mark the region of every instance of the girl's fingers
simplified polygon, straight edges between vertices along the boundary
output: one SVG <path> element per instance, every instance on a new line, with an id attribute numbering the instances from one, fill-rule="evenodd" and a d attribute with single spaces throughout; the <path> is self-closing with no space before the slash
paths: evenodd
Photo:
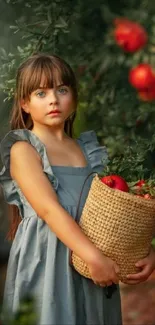
<path id="1" fill-rule="evenodd" d="M 99 283 L 99 286 L 103 288 L 106 287 L 105 283 Z"/>
<path id="2" fill-rule="evenodd" d="M 99 282 L 93 281 L 95 285 L 98 285 L 98 283 Z"/>
<path id="3" fill-rule="evenodd" d="M 111 281 L 106 282 L 108 283 L 102 282 L 98 282 L 94 281 L 94 285 L 95 284 L 102 287 L 110 286 L 114 283 Z"/>
<path id="4" fill-rule="evenodd" d="M 95 285 L 101 286 L 105 286 L 106 284 L 105 283 L 101 283 L 97 281 L 93 281 Z"/>
<path id="5" fill-rule="evenodd" d="M 140 272 L 136 274 L 131 274 L 127 275 L 127 282 L 128 280 L 139 281 L 144 281 L 148 278 L 151 273 L 150 267 L 146 266 L 148 267 L 145 268 Z"/>
<path id="6" fill-rule="evenodd" d="M 95 284 L 101 287 L 105 287 L 107 285 L 105 283 L 101 283 L 94 281 L 94 285 Z"/>
<path id="7" fill-rule="evenodd" d="M 104 283 L 102 282 L 98 284 L 102 287 L 107 287 L 112 285 L 114 283 L 111 281 L 107 281 L 109 282 Z"/>
<path id="8" fill-rule="evenodd" d="M 149 264 L 145 266 L 144 267 L 141 272 L 135 274 L 131 274 L 127 275 L 127 279 L 126 283 L 129 284 L 138 284 L 138 283 L 146 281 L 151 274 L 153 270 L 150 264 Z"/>
<path id="9" fill-rule="evenodd" d="M 129 280 L 133 280 L 137 281 L 142 279 L 147 275 L 144 273 L 139 273 L 135 274 L 131 274 L 127 275 L 127 279 Z"/>
<path id="10" fill-rule="evenodd" d="M 119 275 L 120 271 L 120 269 L 118 265 L 116 264 L 114 264 L 114 269 L 116 274 Z"/>
<path id="11" fill-rule="evenodd" d="M 112 281 L 108 281 L 106 284 L 106 286 L 110 286 L 114 283 Z"/>
<path id="12" fill-rule="evenodd" d="M 140 283 L 142 281 L 132 280 L 129 280 L 125 281 L 125 284 L 130 285 L 135 285 Z"/>
<path id="13" fill-rule="evenodd" d="M 113 278 L 112 283 L 117 284 L 119 284 L 119 278 L 115 278 L 117 277 Z"/>

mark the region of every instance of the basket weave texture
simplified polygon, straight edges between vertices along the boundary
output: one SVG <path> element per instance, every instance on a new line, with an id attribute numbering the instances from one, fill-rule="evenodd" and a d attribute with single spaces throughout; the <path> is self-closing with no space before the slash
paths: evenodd
<path id="1" fill-rule="evenodd" d="M 155 232 L 155 200 L 141 198 L 134 195 L 111 188 L 101 182 L 98 175 L 96 175 L 93 180 L 91 186 L 85 205 L 82 212 L 79 225 L 83 231 L 98 248 L 107 256 L 116 261 L 120 268 L 120 280 L 125 283 L 126 279 L 126 275 L 136 273 L 139 269 L 135 267 L 135 263 L 139 260 L 147 256 L 149 252 L 152 239 Z M 73 251 L 72 256 L 72 263 L 75 269 L 84 277 L 91 278 L 88 267 L 84 261 L 82 261 Z"/>

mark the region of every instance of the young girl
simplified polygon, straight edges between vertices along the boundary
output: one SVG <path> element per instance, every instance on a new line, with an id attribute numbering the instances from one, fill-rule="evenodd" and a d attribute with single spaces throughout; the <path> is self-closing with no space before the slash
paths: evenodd
<path id="1" fill-rule="evenodd" d="M 59 57 L 41 54 L 31 57 L 20 66 L 17 75 L 17 81 L 14 105 L 12 113 L 11 124 L 12 129 L 1 142 L 1 156 L 4 166 L 0 175 L 0 180 L 6 200 L 12 207 L 13 216 L 9 237 L 14 238 L 11 249 L 8 266 L 4 296 L 4 305 L 12 314 L 18 309 L 21 299 L 27 294 L 31 294 L 35 300 L 40 325 L 121 325 L 121 310 L 118 280 L 119 269 L 115 262 L 102 254 L 84 234 L 78 225 L 79 220 L 91 183 L 92 178 L 87 182 L 82 197 L 79 216 L 76 216 L 78 201 L 84 180 L 91 171 L 100 172 L 104 167 L 101 161 L 103 156 L 107 154 L 105 148 L 99 145 L 95 132 L 91 131 L 82 133 L 78 139 L 72 139 L 72 125 L 76 114 L 77 100 L 77 90 L 75 77 L 69 65 Z M 70 264 L 70 250 L 74 252 L 88 264 L 92 280 L 82 277 Z M 107 287 L 112 288 L 110 297 L 106 295 Z"/>

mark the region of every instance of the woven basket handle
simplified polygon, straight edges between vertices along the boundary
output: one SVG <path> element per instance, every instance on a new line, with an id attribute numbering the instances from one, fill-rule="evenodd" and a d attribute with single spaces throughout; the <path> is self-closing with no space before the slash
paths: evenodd
<path id="1" fill-rule="evenodd" d="M 82 186 L 82 187 L 79 198 L 77 206 L 76 214 L 75 221 L 77 220 L 79 209 L 82 195 L 85 184 L 89 177 L 93 174 L 98 174 L 94 172 L 92 172 L 88 174 Z M 72 261 L 71 254 L 72 256 L 72 251 L 73 250 L 69 249 L 69 263 L 71 267 L 72 265 Z"/>
<path id="2" fill-rule="evenodd" d="M 112 285 L 108 286 L 105 287 L 104 290 L 106 296 L 109 300 L 112 296 L 114 291 L 115 292 L 117 289 L 117 288 L 116 284 L 113 283 Z M 81 199 L 84 187 L 86 182 L 90 176 L 94 174 L 97 175 L 97 173 L 95 172 L 91 172 L 86 178 L 84 182 L 81 190 L 79 199 L 77 207 L 76 218 L 77 221 L 77 218 L 79 210 Z M 72 256 L 72 252 L 73 251 L 69 250 L 69 262 L 71 267 L 72 265 L 72 259 L 71 254 Z"/>
<path id="3" fill-rule="evenodd" d="M 76 219 L 74 220 L 77 220 L 79 209 L 82 195 L 84 187 L 86 183 L 86 182 L 90 176 L 94 174 L 97 175 L 97 173 L 96 172 L 92 172 L 88 174 L 83 184 L 80 194 L 78 203 L 77 208 L 76 215 Z"/>

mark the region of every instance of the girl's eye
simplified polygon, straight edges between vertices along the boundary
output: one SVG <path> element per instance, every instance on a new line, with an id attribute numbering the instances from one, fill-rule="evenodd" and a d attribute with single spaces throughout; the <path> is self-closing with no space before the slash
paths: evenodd
<path id="1" fill-rule="evenodd" d="M 42 98 L 43 96 L 44 98 L 46 94 L 45 91 L 41 91 L 37 93 L 37 96 Z"/>
<path id="2" fill-rule="evenodd" d="M 66 94 L 68 91 L 68 89 L 66 88 L 59 88 L 58 91 L 60 94 Z"/>

